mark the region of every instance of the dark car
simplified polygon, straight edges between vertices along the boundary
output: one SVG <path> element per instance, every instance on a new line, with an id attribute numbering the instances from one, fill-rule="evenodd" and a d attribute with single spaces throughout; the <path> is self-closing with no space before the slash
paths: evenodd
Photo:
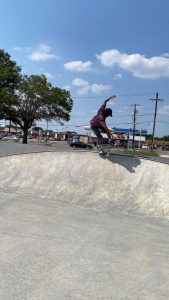
<path id="1" fill-rule="evenodd" d="M 8 135 L 6 134 L 8 133 L 5 133 L 1 132 L 0 135 L 0 140 L 1 140 Z"/>
<path id="2" fill-rule="evenodd" d="M 49 140 L 50 141 L 61 141 L 61 138 L 56 138 L 52 137 L 54 138 L 50 137 Z"/>
<path id="3" fill-rule="evenodd" d="M 163 150 L 169 151 L 169 144 L 165 145 L 163 145 L 162 147 L 162 151 Z"/>
<path id="4" fill-rule="evenodd" d="M 80 148 L 91 149 L 93 148 L 93 146 L 80 141 L 75 141 L 77 142 L 72 142 L 70 143 L 70 147 L 76 148 Z"/>

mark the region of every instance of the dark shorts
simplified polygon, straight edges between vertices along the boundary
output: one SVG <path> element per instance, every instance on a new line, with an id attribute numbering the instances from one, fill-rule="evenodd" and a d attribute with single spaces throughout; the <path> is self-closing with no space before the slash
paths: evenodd
<path id="1" fill-rule="evenodd" d="M 102 133 L 106 132 L 104 128 L 102 127 L 91 126 L 92 131 L 93 131 L 99 140 L 102 140 L 102 137 L 101 132 L 104 132 Z"/>

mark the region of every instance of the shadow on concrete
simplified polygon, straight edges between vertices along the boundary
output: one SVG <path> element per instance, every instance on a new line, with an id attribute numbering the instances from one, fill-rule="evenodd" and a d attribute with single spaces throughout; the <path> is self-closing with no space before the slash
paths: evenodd
<path id="1" fill-rule="evenodd" d="M 112 154 L 110 153 L 109 155 L 105 154 L 99 154 L 102 159 L 108 160 L 113 163 L 120 165 L 125 168 L 131 173 L 135 173 L 138 166 L 141 165 L 141 160 L 139 158 L 132 156 L 118 155 Z"/>

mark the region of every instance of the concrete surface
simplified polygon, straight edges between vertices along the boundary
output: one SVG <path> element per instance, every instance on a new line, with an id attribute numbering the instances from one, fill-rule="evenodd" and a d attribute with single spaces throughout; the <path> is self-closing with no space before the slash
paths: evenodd
<path id="1" fill-rule="evenodd" d="M 75 300 L 100 299 L 107 300 L 111 299 L 154 300 L 169 299 L 169 184 L 169 165 L 143 159 L 113 155 L 106 158 L 100 156 L 96 153 L 72 151 L 73 152 L 59 152 L 38 153 L 0 157 L 0 299 L 5 300 L 45 299 L 54 300 L 71 299 Z"/>

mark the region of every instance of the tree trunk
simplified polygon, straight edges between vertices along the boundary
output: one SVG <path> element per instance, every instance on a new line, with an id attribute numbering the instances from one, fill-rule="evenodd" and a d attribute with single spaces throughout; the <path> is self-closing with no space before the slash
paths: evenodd
<path id="1" fill-rule="evenodd" d="M 28 128 L 24 128 L 23 131 L 23 139 L 22 143 L 25 144 L 27 144 Z"/>
<path id="2" fill-rule="evenodd" d="M 9 122 L 9 129 L 8 131 L 10 134 L 11 130 L 11 119 Z"/>

